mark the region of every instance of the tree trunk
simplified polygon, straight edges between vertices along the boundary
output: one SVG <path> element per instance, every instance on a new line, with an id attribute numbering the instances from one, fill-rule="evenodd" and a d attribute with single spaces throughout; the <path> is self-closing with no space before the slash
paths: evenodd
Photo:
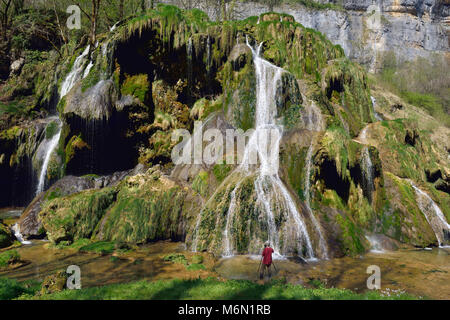
<path id="1" fill-rule="evenodd" d="M 120 0 L 119 7 L 119 21 L 122 21 L 124 16 L 124 0 Z"/>

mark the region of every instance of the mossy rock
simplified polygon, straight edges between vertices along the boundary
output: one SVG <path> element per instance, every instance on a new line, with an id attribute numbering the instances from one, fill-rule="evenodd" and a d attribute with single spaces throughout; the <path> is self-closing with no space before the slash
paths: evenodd
<path id="1" fill-rule="evenodd" d="M 12 245 L 13 241 L 13 237 L 12 233 L 8 227 L 2 223 L 0 221 L 0 248 L 4 248 L 9 246 Z"/>
<path id="2" fill-rule="evenodd" d="M 47 276 L 44 280 L 42 284 L 40 294 L 42 295 L 54 293 L 63 291 L 67 286 L 67 280 L 69 276 L 64 270 L 61 270 L 52 275 Z"/>
<path id="3" fill-rule="evenodd" d="M 187 265 L 187 261 L 186 257 L 182 254 L 174 253 L 170 254 L 169 254 L 163 257 L 163 260 L 167 262 L 171 262 L 181 264 Z"/>
<path id="4" fill-rule="evenodd" d="M 8 250 L 10 251 L 5 251 L 0 253 L 0 268 L 7 268 L 11 265 L 20 262 L 21 257 L 17 250 Z"/>
<path id="5" fill-rule="evenodd" d="M 150 85 L 147 74 L 140 74 L 136 75 L 131 76 L 125 75 L 125 79 L 122 84 L 121 91 L 122 95 L 130 95 L 139 99 L 143 104 L 148 104 L 151 97 L 150 92 Z"/>

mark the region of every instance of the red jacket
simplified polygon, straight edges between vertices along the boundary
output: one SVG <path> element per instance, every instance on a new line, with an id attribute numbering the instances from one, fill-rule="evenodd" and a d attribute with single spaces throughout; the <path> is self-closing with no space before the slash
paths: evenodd
<path id="1" fill-rule="evenodd" d="M 266 265 L 271 265 L 272 261 L 272 253 L 275 251 L 270 247 L 265 247 L 262 253 L 263 259 L 263 263 Z"/>

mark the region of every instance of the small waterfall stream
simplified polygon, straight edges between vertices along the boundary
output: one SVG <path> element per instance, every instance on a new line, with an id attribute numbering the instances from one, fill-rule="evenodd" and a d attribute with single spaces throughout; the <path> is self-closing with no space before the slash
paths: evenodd
<path id="1" fill-rule="evenodd" d="M 56 121 L 58 128 L 56 133 L 49 139 L 45 139 L 38 148 L 44 150 L 44 155 L 41 168 L 40 170 L 38 184 L 36 190 L 36 196 L 45 190 L 45 186 L 48 166 L 50 162 L 52 154 L 57 147 L 60 139 L 62 128 L 62 122 L 56 114 L 48 118 L 48 120 Z M 86 57 L 88 56 L 90 47 L 89 44 L 79 57 L 77 57 L 70 72 L 68 73 L 61 86 L 60 95 L 60 99 L 64 97 L 73 87 L 78 80 L 88 74 L 93 65 L 91 61 L 87 68 L 85 68 Z"/>
<path id="2" fill-rule="evenodd" d="M 444 246 L 444 244 L 450 244 L 450 226 L 447 222 L 442 211 L 432 199 L 429 195 L 410 182 L 416 193 L 416 198 L 420 209 L 424 215 L 426 219 L 432 228 L 439 243 L 439 246 Z"/>
<path id="3" fill-rule="evenodd" d="M 25 241 L 20 231 L 18 223 L 15 223 L 11 228 L 14 233 L 14 235 L 18 241 L 25 245 L 28 245 L 32 243 L 31 241 Z"/>
<path id="4" fill-rule="evenodd" d="M 384 119 L 375 111 L 376 99 L 372 96 L 371 95 L 372 109 L 372 110 L 374 114 L 376 120 L 378 121 L 382 121 Z"/>
<path id="5" fill-rule="evenodd" d="M 58 119 L 57 120 L 58 126 L 57 133 L 52 136 L 49 140 L 44 140 L 44 146 L 45 154 L 40 172 L 39 177 L 38 183 L 36 191 L 36 196 L 40 194 L 40 193 L 44 191 L 47 172 L 47 169 L 53 152 L 58 145 L 61 133 L 62 126 L 62 122 Z"/>
<path id="6" fill-rule="evenodd" d="M 370 202 L 372 202 L 372 194 L 375 188 L 374 187 L 374 170 L 368 147 L 366 146 L 365 146 L 362 151 L 362 160 L 361 160 L 363 180 L 363 185 L 367 194 L 367 196 Z"/>

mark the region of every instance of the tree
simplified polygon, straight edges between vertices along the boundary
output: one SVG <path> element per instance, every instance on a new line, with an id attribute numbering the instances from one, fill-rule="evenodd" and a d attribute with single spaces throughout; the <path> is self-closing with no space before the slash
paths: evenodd
<path id="1" fill-rule="evenodd" d="M 95 46 L 96 42 L 96 38 L 98 25 L 98 21 L 100 10 L 101 4 L 101 0 L 91 0 L 91 13 L 88 13 L 87 10 L 84 10 L 82 5 L 78 2 L 77 4 L 89 20 L 91 24 L 89 35 L 91 46 Z"/>
<path id="2" fill-rule="evenodd" d="M 0 18 L 2 34 L 4 40 L 6 41 L 7 39 L 7 33 L 9 25 L 9 21 L 10 9 L 12 8 L 13 0 L 1 0 L 0 7 Z"/>

